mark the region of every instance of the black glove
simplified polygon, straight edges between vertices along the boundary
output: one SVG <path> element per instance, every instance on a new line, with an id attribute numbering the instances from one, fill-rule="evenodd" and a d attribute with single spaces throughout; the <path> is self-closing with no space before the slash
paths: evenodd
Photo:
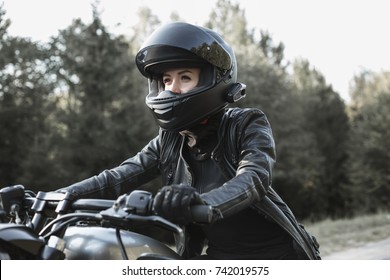
<path id="1" fill-rule="evenodd" d="M 174 223 L 182 225 L 186 225 L 194 221 L 190 210 L 190 206 L 196 204 L 204 204 L 203 200 L 200 197 L 199 193 L 197 193 L 193 187 L 183 184 L 178 185 L 164 186 L 156 195 L 153 202 L 153 206 L 156 213 L 161 216 L 169 220 Z"/>

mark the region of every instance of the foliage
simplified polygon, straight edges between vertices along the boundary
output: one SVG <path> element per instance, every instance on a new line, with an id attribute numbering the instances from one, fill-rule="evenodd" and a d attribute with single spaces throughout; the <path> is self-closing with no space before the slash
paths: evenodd
<path id="1" fill-rule="evenodd" d="M 5 185 L 10 184 L 16 179 L 23 184 L 33 181 L 38 184 L 43 183 L 46 173 L 51 171 L 51 155 L 46 152 L 52 144 L 52 140 L 56 132 L 52 130 L 50 117 L 55 108 L 56 101 L 51 93 L 55 87 L 46 71 L 46 64 L 49 54 L 46 48 L 39 44 L 23 38 L 16 38 L 8 35 L 7 30 L 10 22 L 7 20 L 3 22 L 4 13 L 0 12 L 0 110 L 0 184 Z"/>
<path id="2" fill-rule="evenodd" d="M 333 91 L 331 87 L 327 85 L 323 76 L 314 69 L 311 69 L 308 62 L 300 60 L 294 63 L 294 77 L 296 93 L 299 97 L 302 108 L 303 117 L 303 121 L 302 125 L 309 140 L 308 147 L 308 156 L 304 162 L 303 170 L 308 170 L 307 174 L 312 174 L 307 177 L 308 181 L 304 182 L 303 195 L 309 198 L 310 203 L 306 205 L 313 209 L 315 213 L 325 213 L 333 218 L 344 215 L 346 211 L 346 202 L 349 196 L 349 192 L 345 188 L 347 183 L 346 168 L 347 155 L 346 146 L 348 140 L 349 126 L 349 121 L 346 112 L 345 104 L 337 93 Z M 301 209 L 304 213 L 304 204 Z"/>
<path id="3" fill-rule="evenodd" d="M 68 177 L 73 181 L 80 180 L 93 175 L 108 167 L 115 166 L 140 149 L 145 143 L 145 138 L 152 135 L 152 131 L 148 130 L 150 119 L 145 117 L 146 107 L 142 104 L 143 96 L 136 90 L 132 79 L 134 68 L 134 59 L 129 50 L 129 45 L 123 37 L 114 37 L 106 31 L 95 9 L 92 24 L 86 25 L 79 20 L 75 20 L 71 26 L 61 31 L 59 36 L 52 41 L 52 47 L 59 61 L 52 70 L 55 74 L 59 83 L 65 87 L 63 98 L 63 106 L 59 112 L 58 118 L 61 122 L 65 135 L 63 140 L 60 158 L 64 163 Z"/>
<path id="4" fill-rule="evenodd" d="M 390 166 L 390 72 L 376 73 L 366 71 L 355 77 L 355 85 L 352 90 L 353 103 L 351 107 L 351 112 L 352 134 L 349 150 L 351 160 L 349 170 L 350 179 L 354 187 L 352 191 L 355 198 L 351 207 L 357 208 L 364 213 L 377 211 L 379 209 L 389 209 L 390 205 L 390 178 L 389 174 Z"/>

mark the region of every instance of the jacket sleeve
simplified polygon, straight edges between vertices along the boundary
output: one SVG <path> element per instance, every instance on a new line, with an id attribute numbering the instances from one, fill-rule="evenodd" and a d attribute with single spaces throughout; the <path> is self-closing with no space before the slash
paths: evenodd
<path id="1" fill-rule="evenodd" d="M 225 164 L 230 166 L 231 179 L 218 188 L 214 189 L 207 193 L 202 194 L 202 199 L 208 204 L 213 206 L 219 210 L 224 218 L 249 206 L 255 202 L 259 201 L 267 194 L 272 178 L 272 170 L 275 160 L 275 144 L 270 125 L 264 113 L 256 109 L 247 109 L 234 118 L 228 126 L 228 131 L 224 139 L 230 143 L 225 143 L 224 147 L 233 146 L 231 149 L 225 149 L 223 153 L 225 157 Z M 228 159 L 229 156 L 234 158 Z"/>
<path id="2" fill-rule="evenodd" d="M 76 183 L 64 188 L 57 190 L 59 192 L 71 192 L 76 198 L 86 198 L 115 199 L 120 195 L 130 191 L 155 178 L 160 174 L 159 170 L 160 150 L 159 137 L 157 137 L 152 140 L 139 152 L 133 157 L 126 160 L 119 166 L 109 170 L 105 170 L 98 175 L 92 177 Z"/>

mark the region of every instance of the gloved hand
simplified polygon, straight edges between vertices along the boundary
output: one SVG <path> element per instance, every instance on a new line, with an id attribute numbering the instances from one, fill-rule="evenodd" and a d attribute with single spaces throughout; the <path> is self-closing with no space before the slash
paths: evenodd
<path id="1" fill-rule="evenodd" d="M 169 220 L 174 223 L 182 225 L 186 225 L 194 221 L 190 209 L 190 205 L 200 204 L 204 204 L 203 200 L 200 197 L 199 193 L 192 187 L 188 185 L 182 184 L 177 185 L 172 185 L 163 187 L 156 195 L 153 202 L 153 207 L 155 212 L 159 215 Z"/>

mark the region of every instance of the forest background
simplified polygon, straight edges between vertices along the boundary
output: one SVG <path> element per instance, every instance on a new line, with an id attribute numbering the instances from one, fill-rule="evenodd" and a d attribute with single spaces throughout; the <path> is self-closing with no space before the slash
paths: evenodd
<path id="1" fill-rule="evenodd" d="M 97 174 L 103 170 L 116 166 L 139 151 L 159 131 L 144 102 L 148 84 L 135 67 L 134 57 L 142 42 L 161 22 L 147 6 L 139 10 L 139 18 L 130 35 L 117 35 L 109 32 L 101 18 L 97 3 L 91 9 L 93 20 L 87 23 L 78 18 L 46 42 L 38 42 L 27 38 L 10 35 L 7 31 L 11 23 L 4 8 L 0 7 L 0 187 L 18 184 L 37 192 L 57 189 Z M 238 79 L 247 85 L 247 97 L 234 106 L 259 108 L 267 114 L 273 129 L 277 150 L 277 161 L 273 176 L 273 186 L 290 206 L 298 218 L 315 221 L 327 218 L 341 218 L 390 210 L 390 72 L 362 70 L 354 77 L 350 91 L 351 100 L 347 104 L 318 71 L 305 59 L 287 60 L 284 56 L 284 44 L 273 40 L 269 33 L 262 31 L 258 34 L 248 28 L 244 13 L 240 6 L 227 0 L 219 0 L 204 25 L 219 32 L 234 48 L 238 62 Z M 161 185 L 155 181 L 144 187 L 155 192 Z M 176 14 L 172 14 L 170 19 L 186 21 Z"/>

